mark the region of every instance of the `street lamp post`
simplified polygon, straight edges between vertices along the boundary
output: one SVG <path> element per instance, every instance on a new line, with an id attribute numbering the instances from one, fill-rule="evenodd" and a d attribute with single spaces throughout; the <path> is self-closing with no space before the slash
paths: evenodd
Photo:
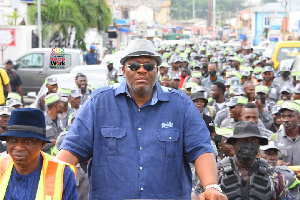
<path id="1" fill-rule="evenodd" d="M 193 0 L 193 20 L 195 17 L 195 0 Z"/>
<path id="2" fill-rule="evenodd" d="M 38 12 L 38 30 L 39 44 L 39 48 L 42 48 L 42 32 L 41 28 L 42 30 L 41 19 L 41 0 L 38 0 L 38 4 L 37 8 Z"/>
<path id="3" fill-rule="evenodd" d="M 215 31 L 216 27 L 215 28 L 216 24 L 216 0 L 213 0 L 213 37 L 215 35 Z"/>
<path id="4" fill-rule="evenodd" d="M 286 20 L 287 6 L 287 0 L 285 0 L 284 4 L 285 3 L 284 21 L 283 28 L 283 41 L 285 41 L 286 29 Z"/>

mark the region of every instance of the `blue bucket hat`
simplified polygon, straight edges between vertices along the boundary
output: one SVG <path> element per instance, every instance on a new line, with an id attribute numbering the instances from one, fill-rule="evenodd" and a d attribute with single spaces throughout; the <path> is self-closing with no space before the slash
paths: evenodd
<path id="1" fill-rule="evenodd" d="M 41 110 L 34 108 L 20 108 L 12 111 L 11 114 L 10 118 L 8 121 L 5 133 L 0 135 L 0 140 L 6 140 L 6 137 L 32 138 L 34 138 L 42 140 L 47 142 L 48 143 L 52 143 L 46 136 L 46 129 L 45 118 L 44 114 Z"/>

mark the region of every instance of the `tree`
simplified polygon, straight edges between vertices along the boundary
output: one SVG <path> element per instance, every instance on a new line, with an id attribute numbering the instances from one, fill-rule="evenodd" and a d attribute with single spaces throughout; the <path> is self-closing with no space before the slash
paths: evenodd
<path id="1" fill-rule="evenodd" d="M 41 5 L 42 25 L 42 38 L 46 38 L 49 34 L 52 39 L 54 35 L 61 34 L 63 38 L 64 44 L 63 46 L 68 47 L 68 44 L 71 38 L 72 33 L 76 32 L 75 33 L 76 46 L 82 50 L 86 50 L 86 46 L 84 40 L 85 33 L 88 28 L 96 28 L 100 31 L 105 30 L 108 25 L 110 21 L 110 11 L 103 0 L 45 0 L 45 4 Z M 35 24 L 37 19 L 37 5 L 28 7 L 28 16 L 30 23 Z"/>
<path id="2" fill-rule="evenodd" d="M 18 15 L 17 11 L 13 11 L 13 13 L 8 15 L 6 15 L 4 16 L 8 18 L 8 23 L 9 25 L 13 25 L 16 26 L 17 24 L 16 23 L 17 19 L 21 16 L 19 15 Z"/>

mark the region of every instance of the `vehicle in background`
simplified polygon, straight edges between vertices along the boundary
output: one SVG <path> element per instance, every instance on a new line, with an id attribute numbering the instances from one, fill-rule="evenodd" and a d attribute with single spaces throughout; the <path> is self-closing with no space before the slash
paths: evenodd
<path id="1" fill-rule="evenodd" d="M 296 56 L 292 66 L 291 69 L 291 71 L 300 71 L 300 55 L 299 55 L 297 56 Z"/>
<path id="2" fill-rule="evenodd" d="M 286 42 L 281 42 L 277 43 L 275 47 L 271 58 L 274 63 L 274 69 L 278 69 L 277 68 L 282 60 L 291 59 L 296 59 L 294 58 L 298 55 L 300 55 L 300 41 L 290 41 Z"/>
<path id="3" fill-rule="evenodd" d="M 36 48 L 29 51 L 29 52 L 22 56 L 14 62 L 14 69 L 16 73 L 20 75 L 22 82 L 22 89 L 24 94 L 33 91 L 37 93 L 45 80 L 45 78 L 53 74 L 69 73 L 73 67 L 83 64 L 83 56 L 81 50 L 71 49 L 64 49 L 64 55 L 60 53 L 55 54 L 51 54 L 53 50 L 50 48 Z"/>
<path id="4" fill-rule="evenodd" d="M 276 70 L 278 72 L 280 72 L 280 70 L 283 66 L 287 67 L 291 70 L 293 65 L 295 61 L 295 59 L 284 59 L 286 60 L 281 60 L 279 65 Z"/>
<path id="5" fill-rule="evenodd" d="M 103 73 L 107 73 L 108 71 L 107 67 L 106 66 L 96 65 L 79 65 L 81 66 L 77 66 L 71 69 L 70 73 L 72 74 L 76 74 L 80 73 L 85 74 L 92 74 Z"/>
<path id="6" fill-rule="evenodd" d="M 263 52 L 263 56 L 267 57 L 271 59 L 273 54 L 273 53 L 276 43 L 270 43 L 269 42 L 268 47 L 267 46 Z"/>
<path id="7" fill-rule="evenodd" d="M 113 63 L 113 65 L 115 69 L 118 69 L 123 66 L 121 64 L 120 62 L 121 58 L 122 58 L 127 54 L 123 51 L 119 51 L 113 54 L 106 55 L 103 59 L 100 65 L 100 68 L 103 69 L 107 69 L 107 62 L 112 61 Z"/>
<path id="8" fill-rule="evenodd" d="M 237 47 L 241 47 L 242 45 L 241 41 L 234 39 L 230 39 L 227 44 L 226 42 L 225 45 L 226 47 L 230 46 Z"/>
<path id="9" fill-rule="evenodd" d="M 84 73 L 87 77 L 88 83 L 89 86 L 95 90 L 102 87 L 108 86 L 109 84 L 106 77 L 106 73 L 101 72 L 99 73 L 94 73 L 96 74 L 88 73 Z M 59 88 L 68 88 L 72 89 L 77 87 L 75 83 L 75 80 L 76 74 L 70 73 L 65 73 L 63 74 L 57 74 L 49 76 L 51 77 L 56 77 L 57 79 L 57 84 Z M 30 107 L 35 108 L 38 100 L 40 97 L 48 91 L 45 81 L 44 82 L 44 83 L 38 92 L 39 93 L 33 92 L 29 92 L 28 94 L 28 98 L 34 99 L 34 101 L 30 106 Z"/>

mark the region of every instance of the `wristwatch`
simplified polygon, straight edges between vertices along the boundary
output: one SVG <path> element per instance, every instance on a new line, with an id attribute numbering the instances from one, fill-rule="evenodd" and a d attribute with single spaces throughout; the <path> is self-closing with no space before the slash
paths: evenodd
<path id="1" fill-rule="evenodd" d="M 205 190 L 210 188 L 214 188 L 215 189 L 221 193 L 223 193 L 222 190 L 218 184 L 209 184 L 211 185 L 207 185 L 204 189 Z"/>

